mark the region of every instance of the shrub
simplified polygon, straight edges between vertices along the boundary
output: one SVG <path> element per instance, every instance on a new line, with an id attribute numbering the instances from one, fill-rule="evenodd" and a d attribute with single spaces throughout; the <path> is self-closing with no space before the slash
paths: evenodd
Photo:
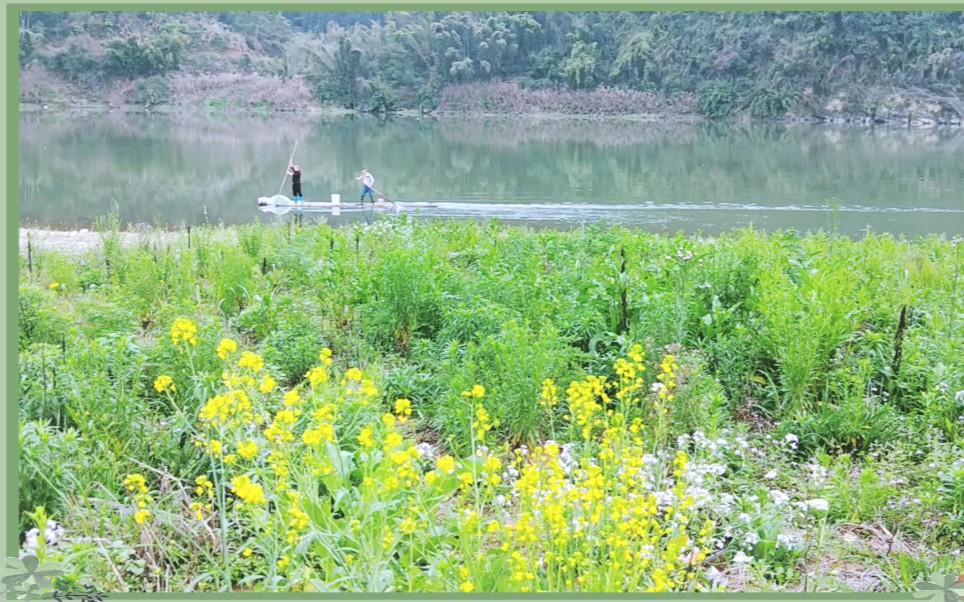
<path id="1" fill-rule="evenodd" d="M 862 399 L 858 396 L 849 396 L 838 404 L 824 403 L 811 412 L 797 415 L 794 419 L 782 423 L 779 431 L 782 435 L 795 434 L 799 437 L 799 445 L 802 453 L 808 453 L 820 449 L 824 449 L 857 455 L 864 454 L 877 445 L 892 442 L 900 436 L 904 420 L 894 408 L 881 402 L 879 398 L 874 397 Z"/>
<path id="2" fill-rule="evenodd" d="M 318 361 L 318 353 L 329 343 L 325 341 L 319 327 L 309 314 L 294 310 L 294 305 L 289 303 L 279 309 L 280 317 L 278 327 L 265 338 L 263 346 L 266 361 L 277 367 L 287 384 L 292 385 L 303 380 L 307 371 Z"/>
<path id="3" fill-rule="evenodd" d="M 151 105 L 166 104 L 171 100 L 172 94 L 168 80 L 161 76 L 153 76 L 145 80 L 138 82 L 137 93 L 136 99 L 138 103 Z"/>
<path id="4" fill-rule="evenodd" d="M 31 285 L 21 285 L 18 296 L 19 310 L 18 316 L 20 349 L 22 349 L 34 343 L 42 343 L 59 344 L 70 324 L 70 314 L 61 310 L 56 300 L 57 291 L 41 290 Z"/>

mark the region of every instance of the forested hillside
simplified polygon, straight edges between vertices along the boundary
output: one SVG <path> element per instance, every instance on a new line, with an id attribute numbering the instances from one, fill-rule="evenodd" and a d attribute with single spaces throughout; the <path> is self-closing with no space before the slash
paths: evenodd
<path id="1" fill-rule="evenodd" d="M 26 103 L 95 102 L 240 106 L 291 109 L 322 105 L 370 111 L 405 109 L 502 112 L 542 111 L 599 113 L 694 112 L 711 117 L 746 115 L 757 117 L 854 115 L 869 119 L 902 116 L 953 121 L 964 117 L 964 15 L 957 13 L 893 12 L 887 13 L 769 12 L 681 13 L 509 12 L 341 13 L 22 13 L 20 21 L 21 101 Z"/>

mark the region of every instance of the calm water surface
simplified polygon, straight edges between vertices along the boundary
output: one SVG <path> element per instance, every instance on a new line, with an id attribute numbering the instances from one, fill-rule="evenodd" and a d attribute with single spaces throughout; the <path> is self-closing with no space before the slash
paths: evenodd
<path id="1" fill-rule="evenodd" d="M 376 188 L 396 201 L 434 202 L 438 207 L 418 210 L 423 217 L 491 219 L 555 227 L 607 222 L 658 231 L 715 233 L 738 226 L 813 230 L 838 224 L 841 231 L 855 236 L 867 228 L 909 235 L 964 232 L 964 132 L 937 129 L 923 130 L 639 123 L 621 120 L 498 118 L 387 119 L 367 118 L 316 119 L 219 115 L 105 115 L 88 116 L 26 115 L 21 116 L 21 223 L 58 228 L 89 227 L 116 204 L 123 223 L 177 224 L 274 222 L 293 219 L 258 210 L 256 198 L 278 194 L 291 148 L 298 139 L 296 161 L 302 167 L 305 198 L 328 201 L 331 193 L 341 193 L 343 202 L 358 200 L 355 176 L 365 166 L 376 176 Z M 341 223 L 376 219 L 369 211 L 339 215 L 306 212 L 302 220 Z M 291 196 L 290 182 L 285 183 L 284 194 Z"/>

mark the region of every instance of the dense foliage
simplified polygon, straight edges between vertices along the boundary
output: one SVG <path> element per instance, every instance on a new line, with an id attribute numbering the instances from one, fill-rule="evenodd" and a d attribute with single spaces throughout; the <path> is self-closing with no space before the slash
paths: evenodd
<path id="1" fill-rule="evenodd" d="M 39 553 L 65 561 L 70 575 L 112 590 L 246 589 L 296 591 L 651 591 L 729 588 L 744 590 L 908 589 L 934 571 L 964 573 L 961 557 L 947 553 L 964 545 L 964 497 L 961 245 L 932 236 L 912 242 L 878 234 L 854 241 L 837 235 L 738 231 L 713 239 L 660 236 L 598 226 L 561 233 L 473 222 L 427 223 L 398 219 L 339 229 L 288 224 L 193 229 L 174 236 L 149 231 L 131 248 L 123 248 L 116 222 L 101 221 L 103 247 L 81 258 L 33 250 L 20 258 L 20 500 L 23 531 L 54 516 L 67 530 L 57 549 Z"/>
<path id="2" fill-rule="evenodd" d="M 711 117 L 745 113 L 757 116 L 844 111 L 869 115 L 908 107 L 908 99 L 936 103 L 941 109 L 964 116 L 964 107 L 959 98 L 964 80 L 964 16 L 960 13 L 898 12 L 723 12 L 719 13 L 635 12 L 230 13 L 191 15 L 172 13 L 25 13 L 21 16 L 20 55 L 23 63 L 36 59 L 72 81 L 158 75 L 191 63 L 203 72 L 241 70 L 306 77 L 320 100 L 371 110 L 390 110 L 400 107 L 436 108 L 443 88 L 469 83 L 515 80 L 525 87 L 576 90 L 619 88 L 673 95 L 697 93 L 702 111 Z M 107 53 L 96 50 L 90 40 L 106 41 Z"/>

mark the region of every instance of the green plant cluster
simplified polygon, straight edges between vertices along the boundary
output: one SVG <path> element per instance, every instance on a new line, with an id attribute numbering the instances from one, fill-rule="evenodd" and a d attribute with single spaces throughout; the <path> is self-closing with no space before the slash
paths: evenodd
<path id="1" fill-rule="evenodd" d="M 877 588 L 906 589 L 943 562 L 949 572 L 961 560 L 945 553 L 964 543 L 962 253 L 958 244 L 933 236 L 912 241 L 876 233 L 856 241 L 834 234 L 739 230 L 714 238 L 657 235 L 597 226 L 568 231 L 532 230 L 489 222 L 421 222 L 403 217 L 347 228 L 282 224 L 145 233 L 132 248 L 121 245 L 116 219 L 100 222 L 104 246 L 79 258 L 35 252 L 19 264 L 21 510 L 44 507 L 84 542 L 67 548 L 65 560 L 84 571 L 96 571 L 108 583 L 119 576 L 138 589 L 221 587 L 289 566 L 280 542 L 260 540 L 268 565 L 240 556 L 235 565 L 212 542 L 204 554 L 190 551 L 211 536 L 180 515 L 177 488 L 212 469 L 212 449 L 196 450 L 198 416 L 223 397 L 231 377 L 222 361 L 225 337 L 261 357 L 271 377 L 251 384 L 266 392 L 322 383 L 317 361 L 322 348 L 330 349 L 344 382 L 374 381 L 342 441 L 365 448 L 364 424 L 382 411 L 408 418 L 405 434 L 430 443 L 441 453 L 502 467 L 521 451 L 563 445 L 603 466 L 624 431 L 627 444 L 685 464 L 688 452 L 706 473 L 717 536 L 713 566 L 740 570 L 747 586 L 768 590 L 817 586 L 805 576 L 814 561 L 828 580 L 820 551 L 863 566 L 883 567 Z M 371 575 L 351 572 L 351 587 L 388 587 L 385 582 L 512 591 L 531 582 L 493 564 L 495 557 L 436 581 L 434 572 L 403 555 L 366 565 Z M 146 474 L 166 506 L 123 522 L 124 474 Z M 488 468 L 491 489 L 479 502 L 461 498 L 484 526 L 503 485 Z M 899 533 L 910 545 L 873 544 L 874 533 Z M 240 551 L 254 535 L 244 530 L 230 543 Z M 157 531 L 140 532 L 145 514 L 155 515 Z M 288 586 L 319 582 L 285 572 Z M 674 589 L 655 572 L 651 587 Z M 591 587 L 611 587 L 614 573 Z"/>

